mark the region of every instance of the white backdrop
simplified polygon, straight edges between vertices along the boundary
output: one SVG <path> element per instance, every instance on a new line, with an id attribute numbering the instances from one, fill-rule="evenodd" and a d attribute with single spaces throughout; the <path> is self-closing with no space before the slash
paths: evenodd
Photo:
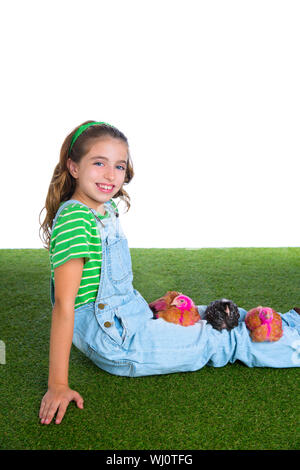
<path id="1" fill-rule="evenodd" d="M 54 0 L 47 2 L 35 0 L 1 2 L 0 13 L 1 65 L 1 189 L 2 223 L 0 248 L 41 248 L 38 219 L 62 142 L 67 134 L 78 124 L 89 119 L 108 121 L 118 127 L 128 136 L 136 175 L 127 189 L 131 196 L 132 207 L 122 220 L 131 247 L 182 247 L 299 246 L 300 229 L 298 204 L 300 192 L 299 163 L 300 85 L 300 1 L 279 0 L 115 0 L 111 2 L 99 0 Z"/>

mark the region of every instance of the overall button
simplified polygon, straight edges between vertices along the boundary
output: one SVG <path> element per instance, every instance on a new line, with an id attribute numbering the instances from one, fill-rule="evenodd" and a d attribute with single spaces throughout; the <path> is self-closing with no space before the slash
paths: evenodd
<path id="1" fill-rule="evenodd" d="M 103 310 L 104 309 L 106 304 L 99 303 L 98 306 L 99 309 Z"/>
<path id="2" fill-rule="evenodd" d="M 107 321 L 104 323 L 104 325 L 107 329 L 108 328 L 112 326 L 112 323 Z"/>

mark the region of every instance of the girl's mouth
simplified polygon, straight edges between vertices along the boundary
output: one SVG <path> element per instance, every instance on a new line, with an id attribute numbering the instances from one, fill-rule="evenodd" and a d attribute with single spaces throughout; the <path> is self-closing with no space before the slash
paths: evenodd
<path id="1" fill-rule="evenodd" d="M 99 191 L 103 192 L 104 193 L 111 193 L 113 190 L 115 186 L 113 185 L 106 184 L 96 183 L 96 185 Z"/>

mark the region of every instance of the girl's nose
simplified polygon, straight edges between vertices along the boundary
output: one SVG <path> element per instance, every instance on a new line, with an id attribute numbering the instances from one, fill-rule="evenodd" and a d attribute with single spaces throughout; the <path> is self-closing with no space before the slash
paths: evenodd
<path id="1" fill-rule="evenodd" d="M 107 166 L 106 169 L 105 174 L 105 178 L 110 181 L 113 181 L 114 177 L 115 171 L 113 167 Z"/>

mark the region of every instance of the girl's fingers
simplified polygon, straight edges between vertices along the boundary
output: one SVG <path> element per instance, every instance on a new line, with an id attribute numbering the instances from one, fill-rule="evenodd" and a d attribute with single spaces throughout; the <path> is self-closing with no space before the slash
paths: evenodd
<path id="1" fill-rule="evenodd" d="M 44 409 L 45 407 L 45 402 L 42 401 L 41 404 L 39 412 L 39 418 L 42 418 Z"/>
<path id="2" fill-rule="evenodd" d="M 42 401 L 39 413 L 39 417 L 41 421 L 41 424 L 50 424 L 57 410 L 57 414 L 55 422 L 57 425 L 61 422 L 64 416 L 70 401 L 74 400 L 79 408 L 83 409 L 83 399 L 78 392 L 74 391 L 70 391 L 70 393 L 59 399 L 47 399 Z"/>
<path id="3" fill-rule="evenodd" d="M 47 403 L 43 403 L 41 406 L 39 416 L 40 420 L 41 418 L 41 423 L 44 423 L 45 420 L 47 415 L 47 411 L 49 406 Z"/>
<path id="4" fill-rule="evenodd" d="M 82 408 L 83 408 L 83 405 L 84 401 L 80 394 L 78 392 L 74 392 L 73 399 L 76 403 L 77 407 Z"/>
<path id="5" fill-rule="evenodd" d="M 58 407 L 59 406 L 53 403 L 50 403 L 48 407 L 44 409 L 43 415 L 41 421 L 42 424 L 48 424 L 51 422 Z"/>
<path id="6" fill-rule="evenodd" d="M 64 416 L 70 401 L 75 401 L 77 405 L 79 408 L 83 408 L 83 399 L 79 394 L 79 393 L 74 391 L 73 395 L 71 396 L 70 400 L 66 400 L 62 401 L 59 407 L 57 415 L 55 422 L 56 424 L 60 424 Z"/>
<path id="7" fill-rule="evenodd" d="M 57 417 L 56 418 L 55 422 L 56 424 L 60 424 L 64 416 L 69 403 L 70 402 L 65 400 L 63 401 L 62 401 L 58 409 Z"/>

